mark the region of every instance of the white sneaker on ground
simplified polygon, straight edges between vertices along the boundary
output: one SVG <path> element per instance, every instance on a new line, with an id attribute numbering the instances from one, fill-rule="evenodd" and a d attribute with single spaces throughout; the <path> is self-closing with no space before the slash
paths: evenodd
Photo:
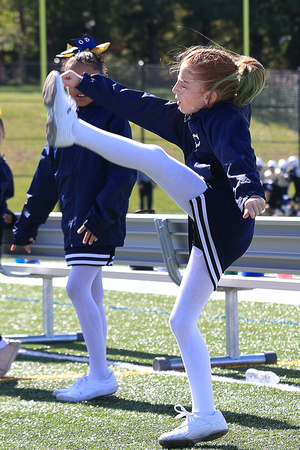
<path id="1" fill-rule="evenodd" d="M 76 103 L 72 98 L 67 96 L 59 72 L 55 71 L 51 71 L 45 81 L 43 91 L 43 100 L 47 110 L 46 134 L 49 145 L 53 147 L 68 147 L 74 144 L 75 140 L 72 134 L 72 126 L 77 117 L 76 110 Z"/>
<path id="2" fill-rule="evenodd" d="M 117 383 L 115 377 L 112 372 L 108 380 L 100 382 L 89 378 L 86 374 L 77 381 L 80 381 L 67 390 L 67 392 L 56 395 L 56 399 L 60 401 L 69 402 L 75 402 L 89 400 L 93 399 L 98 397 L 109 396 L 116 392 L 118 388 Z"/>
<path id="3" fill-rule="evenodd" d="M 7 345 L 1 348 L 0 351 L 0 378 L 4 377 L 10 368 L 10 367 L 12 363 L 15 359 L 18 353 L 18 351 L 21 345 L 21 341 L 19 340 L 11 340 L 7 339 Z"/>
<path id="4" fill-rule="evenodd" d="M 84 377 L 86 377 L 86 374 L 83 375 L 83 376 L 76 380 L 74 382 L 69 388 L 59 389 L 57 389 L 52 392 L 52 395 L 56 397 L 57 395 L 62 394 L 67 392 L 73 388 L 78 384 L 81 383 L 81 379 Z"/>
<path id="5" fill-rule="evenodd" d="M 220 411 L 215 411 L 215 415 L 200 415 L 200 413 L 191 413 L 186 411 L 184 407 L 180 405 L 175 405 L 175 411 L 179 413 L 175 418 L 186 418 L 183 423 L 172 431 L 161 435 L 158 440 L 160 445 L 165 448 L 180 448 L 193 447 L 196 443 L 214 440 L 220 438 L 228 432 L 228 427 L 224 418 Z"/>

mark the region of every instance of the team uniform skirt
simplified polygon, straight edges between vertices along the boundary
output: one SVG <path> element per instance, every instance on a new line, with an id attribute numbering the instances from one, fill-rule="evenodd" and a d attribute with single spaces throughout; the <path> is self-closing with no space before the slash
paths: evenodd
<path id="1" fill-rule="evenodd" d="M 65 251 L 65 255 L 67 266 L 79 265 L 96 266 L 112 266 L 114 261 L 115 253 L 115 247 L 108 246 L 94 247 L 93 246 L 89 247 L 73 247 Z"/>
<path id="2" fill-rule="evenodd" d="M 218 188 L 209 188 L 201 195 L 191 200 L 190 203 L 193 211 L 192 230 L 192 244 L 202 250 L 213 285 L 215 290 L 222 273 L 235 261 L 245 253 L 251 243 L 253 237 L 255 220 L 249 217 L 245 220 L 233 197 L 232 192 Z"/>

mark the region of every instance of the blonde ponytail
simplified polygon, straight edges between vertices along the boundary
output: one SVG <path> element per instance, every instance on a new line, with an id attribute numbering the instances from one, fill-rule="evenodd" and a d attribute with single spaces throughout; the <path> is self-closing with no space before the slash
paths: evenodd
<path id="1" fill-rule="evenodd" d="M 238 74 L 239 81 L 234 101 L 237 106 L 243 106 L 249 103 L 263 90 L 265 83 L 265 72 L 264 68 L 256 59 L 249 57 L 245 56 L 241 56 L 236 63 Z"/>

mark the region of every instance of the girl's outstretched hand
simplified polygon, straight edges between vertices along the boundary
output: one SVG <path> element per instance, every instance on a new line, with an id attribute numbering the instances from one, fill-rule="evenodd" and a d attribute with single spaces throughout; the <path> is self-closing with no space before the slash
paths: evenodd
<path id="1" fill-rule="evenodd" d="M 68 70 L 61 75 L 62 80 L 65 87 L 77 87 L 80 82 L 82 79 L 82 77 L 78 74 L 72 70 Z"/>
<path id="2" fill-rule="evenodd" d="M 250 216 L 254 219 L 257 216 L 265 210 L 265 206 L 266 202 L 265 201 L 262 197 L 258 196 L 253 196 L 248 199 L 245 203 L 243 218 L 245 218 L 245 219 Z"/>

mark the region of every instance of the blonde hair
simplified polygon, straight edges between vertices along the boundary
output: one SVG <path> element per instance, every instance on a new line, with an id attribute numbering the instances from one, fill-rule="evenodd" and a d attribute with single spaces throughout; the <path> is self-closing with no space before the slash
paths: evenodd
<path id="1" fill-rule="evenodd" d="M 221 48 L 196 46 L 188 49 L 180 54 L 176 62 L 171 69 L 172 73 L 179 70 L 182 63 L 187 63 L 192 73 L 204 83 L 204 90 L 217 93 L 217 101 L 226 101 L 232 99 L 237 106 L 244 106 L 251 102 L 262 90 L 265 84 L 265 71 L 263 66 L 255 59 L 250 57 L 233 54 Z"/>

